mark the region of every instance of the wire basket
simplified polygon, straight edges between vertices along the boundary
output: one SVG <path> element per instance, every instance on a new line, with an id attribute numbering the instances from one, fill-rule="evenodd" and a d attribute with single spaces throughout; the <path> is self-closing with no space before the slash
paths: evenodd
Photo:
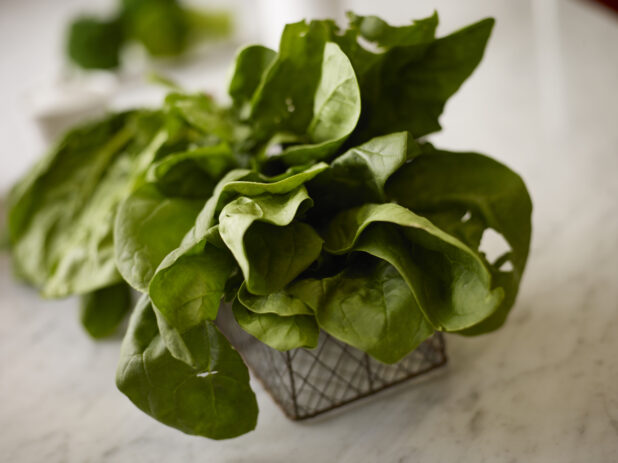
<path id="1" fill-rule="evenodd" d="M 398 363 L 390 365 L 377 361 L 365 353 L 340 341 L 321 331 L 317 347 L 313 349 L 298 348 L 283 353 L 262 343 L 241 329 L 230 314 L 231 310 L 221 310 L 217 322 L 220 328 L 241 355 L 247 365 L 287 416 L 294 420 L 307 419 L 349 403 L 426 373 L 446 364 L 447 360 L 443 335 L 436 333 Z"/>

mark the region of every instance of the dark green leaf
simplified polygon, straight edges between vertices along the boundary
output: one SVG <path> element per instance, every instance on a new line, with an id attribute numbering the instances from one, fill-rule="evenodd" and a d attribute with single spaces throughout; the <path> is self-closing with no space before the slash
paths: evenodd
<path id="1" fill-rule="evenodd" d="M 148 299 L 145 295 L 135 308 L 122 348 L 116 379 L 117 386 L 135 405 L 149 415 L 165 424 L 176 428 L 186 433 L 217 439 L 231 438 L 251 431 L 256 425 L 258 409 L 255 397 L 250 387 L 248 371 L 239 355 L 212 323 L 203 323 L 185 334 L 186 344 L 192 351 L 196 366 L 189 365 L 171 355 L 161 337 L 155 315 Z"/>
<path id="2" fill-rule="evenodd" d="M 84 17 L 76 20 L 70 25 L 67 46 L 69 57 L 79 66 L 86 69 L 110 69 L 117 68 L 120 63 L 120 49 L 124 40 L 124 34 L 121 21 L 117 19 L 108 21 L 90 17 Z"/>
<path id="3" fill-rule="evenodd" d="M 308 188 L 311 196 L 314 201 L 318 212 L 324 214 L 334 210 L 339 210 L 360 205 L 369 202 L 379 202 L 384 200 L 384 186 L 387 179 L 407 160 L 407 143 L 415 143 L 406 132 L 400 132 L 381 137 L 377 137 L 357 147 L 352 148 L 334 160 L 331 164 L 329 169 L 323 172 L 309 183 Z"/>
<path id="4" fill-rule="evenodd" d="M 181 54 L 187 48 L 189 28 L 185 12 L 177 0 L 123 0 L 123 17 L 126 30 L 129 37 L 141 43 L 152 56 L 175 56 Z"/>
<path id="5" fill-rule="evenodd" d="M 80 317 L 82 324 L 88 333 L 94 338 L 102 338 L 113 334 L 132 307 L 131 294 L 130 287 L 123 282 L 110 286 L 96 290 L 81 297 L 80 313 Z"/>
<path id="6" fill-rule="evenodd" d="M 223 176 L 236 165 L 231 149 L 227 143 L 220 143 L 215 145 L 198 147 L 187 151 L 172 154 L 153 164 L 149 170 L 149 178 L 156 183 L 157 188 L 169 196 L 179 196 L 193 198 L 207 198 L 211 196 L 216 185 Z"/>
<path id="7" fill-rule="evenodd" d="M 395 363 L 413 350 L 433 333 L 433 327 L 427 322 L 407 284 L 395 268 L 387 263 L 378 259 L 366 258 L 356 262 L 338 275 L 320 281 L 314 280 L 299 283 L 293 292 L 300 297 L 310 295 L 307 302 L 315 306 L 317 319 L 319 326 L 333 336 L 368 353 L 380 361 L 387 363 Z"/>
<path id="8" fill-rule="evenodd" d="M 167 254 L 178 247 L 183 237 L 192 226 L 201 207 L 201 202 L 192 201 L 175 198 L 167 198 L 161 195 L 154 186 L 147 184 L 134 192 L 120 204 L 117 215 L 114 229 L 115 251 L 115 259 L 118 270 L 125 280 L 136 289 L 145 293 L 156 268 Z"/>
<path id="9" fill-rule="evenodd" d="M 432 16 L 419 20 L 415 20 L 412 24 L 404 26 L 392 26 L 377 16 L 360 16 L 353 13 L 348 13 L 348 17 L 350 21 L 350 27 L 357 30 L 361 37 L 381 48 L 386 50 L 400 46 L 411 46 L 433 41 L 438 23 L 438 15 L 436 11 Z"/>
<path id="10" fill-rule="evenodd" d="M 245 106 L 250 104 L 254 94 L 260 83 L 264 74 L 268 68 L 276 58 L 276 52 L 266 47 L 256 45 L 243 48 L 236 56 L 235 64 L 231 80 L 228 87 L 228 93 L 232 97 L 233 103 L 239 112 L 246 113 L 250 108 L 243 109 Z"/>
<path id="11" fill-rule="evenodd" d="M 278 56 L 268 69 L 253 97 L 251 117 L 258 138 L 267 139 L 278 132 L 290 132 L 296 134 L 305 134 L 313 116 L 314 96 L 319 84 L 325 44 L 331 35 L 333 26 L 332 22 L 313 21 L 308 24 L 302 20 L 301 22 L 286 25 L 282 34 Z"/>
<path id="12" fill-rule="evenodd" d="M 295 165 L 324 160 L 336 151 L 354 129 L 359 118 L 361 110 L 360 90 L 350 61 L 335 43 L 327 42 L 323 53 L 322 72 L 313 103 L 313 116 L 307 128 L 307 134 L 310 144 L 295 145 L 285 149 L 279 157 L 283 162 L 289 165 Z M 292 103 L 288 108 L 293 112 L 297 111 Z"/>
<path id="13" fill-rule="evenodd" d="M 410 131 L 415 138 L 440 130 L 438 119 L 448 98 L 453 95 L 474 70 L 481 60 L 494 23 L 493 19 L 489 18 L 460 30 L 448 36 L 434 41 L 406 47 L 397 47 L 382 56 L 364 75 L 359 77 L 363 102 L 363 110 L 358 128 L 353 137 L 356 140 L 363 141 L 378 135 L 404 130 Z"/>

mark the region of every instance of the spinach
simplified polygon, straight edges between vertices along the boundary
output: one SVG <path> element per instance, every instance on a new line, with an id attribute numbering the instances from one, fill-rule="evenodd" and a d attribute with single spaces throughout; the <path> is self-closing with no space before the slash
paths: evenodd
<path id="1" fill-rule="evenodd" d="M 342 30 L 331 20 L 294 23 L 285 27 L 278 52 L 257 45 L 242 49 L 235 58 L 229 85 L 230 107 L 222 107 L 204 93 L 186 94 L 176 89 L 158 111 L 133 111 L 115 115 L 72 131 L 14 187 L 10 198 L 9 232 L 16 273 L 50 297 L 82 294 L 82 321 L 94 338 L 112 333 L 128 309 L 132 287 L 142 293 L 126 332 L 117 374 L 117 386 L 142 410 L 164 423 L 191 434 L 219 439 L 237 436 L 254 429 L 258 410 L 245 364 L 215 325 L 220 311 L 230 311 L 241 329 L 276 350 L 316 347 L 321 330 L 385 363 L 398 362 L 437 330 L 473 336 L 500 328 L 514 303 L 529 253 L 532 203 L 522 179 L 509 168 L 479 153 L 442 151 L 420 138 L 437 130 L 445 103 L 479 64 L 494 21 L 488 18 L 447 36 L 436 39 L 437 14 L 397 28 L 376 17 L 350 14 L 349 28 Z M 482 252 L 482 235 L 489 229 L 502 235 L 511 249 L 493 261 Z M 182 33 L 153 37 L 133 31 L 157 52 L 184 47 Z M 125 6 L 135 12 L 145 8 L 141 0 L 126 0 Z M 175 2 L 156 1 L 174 19 Z"/>
<path id="2" fill-rule="evenodd" d="M 163 423 L 188 433 L 216 439 L 229 438 L 248 432 L 256 426 L 258 409 L 255 397 L 249 385 L 249 374 L 241 358 L 212 323 L 203 323 L 183 335 L 193 354 L 195 365 L 188 364 L 172 356 L 162 339 L 155 314 L 147 296 L 143 296 L 134 311 L 122 347 L 116 380 L 119 389 L 128 396 L 135 405 Z"/>
<path id="3" fill-rule="evenodd" d="M 119 114 L 71 132 L 60 143 L 24 180 L 14 188 L 10 196 L 9 229 L 18 275 L 39 288 L 48 297 L 62 297 L 74 293 L 83 294 L 121 281 L 114 262 L 113 229 L 114 218 L 118 205 L 139 179 L 141 165 L 148 164 L 165 137 L 156 131 L 159 127 L 158 116 L 141 112 Z"/>

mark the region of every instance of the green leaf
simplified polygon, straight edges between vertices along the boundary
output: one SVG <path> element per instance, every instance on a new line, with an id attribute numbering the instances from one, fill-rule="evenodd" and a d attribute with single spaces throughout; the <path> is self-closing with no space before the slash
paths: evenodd
<path id="1" fill-rule="evenodd" d="M 430 17 L 419 20 L 415 20 L 412 24 L 405 26 L 392 26 L 377 16 L 360 16 L 350 12 L 348 15 L 350 22 L 349 26 L 353 29 L 358 30 L 359 35 L 368 41 L 383 49 L 387 50 L 394 47 L 407 46 L 411 46 L 433 41 L 438 23 L 438 14 L 436 12 Z"/>
<path id="2" fill-rule="evenodd" d="M 385 199 L 384 186 L 388 178 L 406 161 L 409 142 L 415 144 L 413 140 L 408 138 L 407 132 L 401 132 L 375 138 L 359 146 L 350 149 L 333 161 L 329 169 L 323 172 L 309 183 L 308 189 L 317 209 L 321 213 L 326 214 L 332 211 L 356 206 L 369 202 L 379 202 Z"/>
<path id="3" fill-rule="evenodd" d="M 219 182 L 213 194 L 197 217 L 194 225 L 187 233 L 180 245 L 165 257 L 155 272 L 149 288 L 149 294 L 157 308 L 171 325 L 182 330 L 192 326 L 203 319 L 215 319 L 221 297 L 225 291 L 225 283 L 235 268 L 234 260 L 221 241 L 216 223 L 216 214 L 226 202 L 240 194 L 249 195 L 273 194 L 284 195 L 299 188 L 303 183 L 313 178 L 327 168 L 327 164 L 319 164 L 301 172 L 297 172 L 267 184 L 261 176 L 256 177 L 262 181 L 244 181 L 240 179 L 252 177 L 250 171 L 238 169 L 231 171 Z M 276 231 L 285 245 L 282 251 L 291 252 L 291 243 L 297 230 L 309 239 L 312 253 L 316 245 L 317 235 L 304 224 L 297 224 L 284 230 Z M 253 241 L 248 247 L 250 255 L 257 259 L 262 259 L 258 252 L 254 252 Z M 295 263 L 293 268 L 297 268 L 302 261 Z M 241 244 L 238 252 L 242 253 Z"/>
<path id="4" fill-rule="evenodd" d="M 426 219 L 398 205 L 390 203 L 378 205 L 370 204 L 342 212 L 333 219 L 325 233 L 325 250 L 340 254 L 355 250 L 361 250 L 386 260 L 397 268 L 415 296 L 419 307 L 437 330 L 460 331 L 481 322 L 494 312 L 502 300 L 504 293 L 502 288 L 492 289 L 491 275 L 479 257 L 463 243 L 438 228 Z"/>
<path id="5" fill-rule="evenodd" d="M 214 136 L 216 141 L 224 141 L 233 140 L 238 128 L 228 116 L 227 111 L 215 104 L 211 96 L 201 93 L 191 94 L 189 95 L 175 92 L 167 95 L 165 101 L 165 110 L 169 118 L 177 117 L 202 133 Z"/>
<path id="6" fill-rule="evenodd" d="M 263 296 L 254 295 L 247 290 L 245 282 L 240 287 L 237 297 L 241 304 L 255 314 L 275 314 L 281 316 L 306 315 L 313 315 L 313 311 L 308 307 L 299 299 L 292 296 L 284 290 Z"/>
<path id="7" fill-rule="evenodd" d="M 306 132 L 311 143 L 292 146 L 284 150 L 279 157 L 283 162 L 289 165 L 295 165 L 324 160 L 337 150 L 355 128 L 361 113 L 361 104 L 360 91 L 352 65 L 347 57 L 335 43 L 329 41 L 325 46 L 323 54 L 322 71 L 319 84 L 316 91 L 313 106 L 313 116 Z"/>
<path id="8" fill-rule="evenodd" d="M 311 201 L 303 186 L 285 195 L 264 195 L 251 198 L 243 196 L 233 201 L 223 208 L 219 218 L 219 229 L 221 237 L 234 256 L 243 273 L 248 290 L 255 294 L 264 295 L 281 290 L 317 258 L 322 248 L 322 241 L 317 233 L 307 224 L 300 222 L 292 222 L 299 210 L 311 205 Z"/>
<path id="9" fill-rule="evenodd" d="M 113 334 L 132 307 L 131 294 L 130 287 L 123 282 L 110 286 L 96 290 L 81 297 L 80 312 L 81 323 L 89 334 L 94 338 L 102 338 Z"/>
<path id="10" fill-rule="evenodd" d="M 498 310 L 488 319 L 473 329 L 475 333 L 494 330 L 502 325 L 515 299 L 526 263 L 530 245 L 532 204 L 525 185 L 517 174 L 498 162 L 478 153 L 456 153 L 432 149 L 432 155 L 420 156 L 401 168 L 390 180 L 387 187 L 388 194 L 400 204 L 429 219 L 445 231 L 459 238 L 474 249 L 478 250 L 484 230 L 490 228 L 503 235 L 512 250 L 494 263 L 487 263 L 493 275 L 494 285 L 502 287 L 505 291 L 505 299 Z M 504 271 L 500 269 L 509 260 L 513 270 Z M 470 218 L 462 220 L 467 212 Z"/>
<path id="11" fill-rule="evenodd" d="M 153 302 L 169 324 L 181 331 L 187 330 L 205 320 L 215 320 L 225 289 L 225 285 L 234 268 L 234 260 L 228 251 L 206 241 L 201 247 L 192 252 L 188 252 L 181 248 L 172 251 L 162 262 L 152 279 L 149 288 L 149 294 Z"/>
<path id="12" fill-rule="evenodd" d="M 262 342 L 275 349 L 285 351 L 301 347 L 310 348 L 316 347 L 318 342 L 319 330 L 318 326 L 313 315 L 300 315 L 282 316 L 272 313 L 256 313 L 249 310 L 237 299 L 233 305 L 234 316 L 241 328 Z"/>
<path id="13" fill-rule="evenodd" d="M 361 141 L 380 135 L 396 131 L 409 130 L 415 138 L 440 130 L 438 119 L 444 108 L 445 103 L 471 74 L 482 59 L 485 47 L 494 23 L 494 19 L 488 18 L 460 30 L 444 38 L 405 47 L 396 47 L 375 61 L 374 65 L 359 77 L 363 102 L 363 110 L 354 139 Z"/>
<path id="14" fill-rule="evenodd" d="M 185 12 L 177 0 L 123 0 L 123 9 L 122 13 L 127 33 L 131 38 L 141 43 L 152 56 L 176 56 L 185 51 L 188 44 L 188 23 Z"/>
<path id="15" fill-rule="evenodd" d="M 67 49 L 68 55 L 75 64 L 85 69 L 113 69 L 118 67 L 120 63 L 120 50 L 124 39 L 124 35 L 121 21 L 117 19 L 106 21 L 91 17 L 83 17 L 75 20 L 69 27 Z"/>
<path id="16" fill-rule="evenodd" d="M 358 259 L 342 272 L 332 277 L 321 280 L 308 280 L 297 285 L 294 293 L 302 297 L 303 293 L 310 296 L 313 301 L 308 303 L 315 305 L 317 321 L 320 327 L 336 338 L 368 353 L 380 361 L 387 363 L 396 363 L 417 347 L 433 333 L 433 327 L 427 322 L 407 284 L 395 268 L 387 263 L 375 258 Z M 304 291 L 298 289 L 304 287 Z"/>
<path id="17" fill-rule="evenodd" d="M 246 113 L 250 110 L 249 106 L 254 94 L 259 86 L 263 76 L 278 54 L 269 48 L 258 45 L 252 45 L 242 49 L 237 53 L 231 79 L 228 88 L 228 92 L 232 99 L 234 105 L 241 114 Z"/>
<path id="18" fill-rule="evenodd" d="M 215 145 L 202 146 L 185 151 L 172 154 L 153 164 L 148 171 L 149 179 L 156 183 L 157 188 L 169 196 L 179 196 L 193 198 L 207 198 L 211 196 L 216 185 L 223 176 L 237 164 L 227 143 L 220 143 Z"/>
<path id="19" fill-rule="evenodd" d="M 147 291 L 148 286 L 156 268 L 167 254 L 177 248 L 186 232 L 193 226 L 196 217 L 201 207 L 200 202 L 192 201 L 176 198 L 167 198 L 160 194 L 153 185 L 147 184 L 134 192 L 121 203 L 119 207 L 114 228 L 115 252 L 115 259 L 118 270 L 124 279 L 133 287 L 143 292 Z"/>
<path id="20" fill-rule="evenodd" d="M 225 205 L 241 195 L 251 197 L 267 194 L 278 195 L 284 195 L 289 193 L 309 181 L 328 168 L 327 164 L 319 163 L 300 171 L 292 170 L 287 173 L 274 178 L 267 177 L 248 170 L 236 169 L 229 172 L 216 186 L 212 196 L 197 217 L 195 226 L 189 231 L 183 243 L 184 249 L 190 249 L 202 242 L 205 236 L 216 223 L 218 215 Z"/>
<path id="21" fill-rule="evenodd" d="M 258 411 L 256 399 L 250 387 L 248 370 L 239 355 L 212 323 L 203 323 L 185 334 L 186 344 L 191 349 L 197 366 L 188 365 L 170 354 L 159 332 L 157 320 L 148 299 L 145 295 L 138 304 L 131 318 L 128 331 L 123 342 L 116 378 L 117 387 L 141 410 L 163 423 L 190 434 L 216 439 L 232 438 L 250 431 L 255 428 Z"/>
<path id="22" fill-rule="evenodd" d="M 28 282 L 42 289 L 43 294 L 49 297 L 59 297 L 90 292 L 117 282 L 120 278 L 115 267 L 112 232 L 117 207 L 143 176 L 145 166 L 152 159 L 157 148 L 165 142 L 165 134 L 156 132 L 159 127 L 158 116 L 143 112 L 131 112 L 113 116 L 70 132 L 45 160 L 12 191 L 10 200 L 9 223 L 16 272 Z M 145 119 L 151 119 L 150 123 L 143 123 Z"/>
<path id="23" fill-rule="evenodd" d="M 304 21 L 286 25 L 282 34 L 277 58 L 269 67 L 253 97 L 250 118 L 254 126 L 256 138 L 265 140 L 278 132 L 289 132 L 300 135 L 305 134 L 313 116 L 314 100 L 320 79 L 324 47 L 332 33 L 334 23 L 324 21 L 313 21 L 308 24 Z"/>

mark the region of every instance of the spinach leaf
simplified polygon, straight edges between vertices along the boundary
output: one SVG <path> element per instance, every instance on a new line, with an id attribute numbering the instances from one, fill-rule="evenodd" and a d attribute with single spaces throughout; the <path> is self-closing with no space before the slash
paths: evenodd
<path id="1" fill-rule="evenodd" d="M 385 199 L 384 186 L 387 179 L 407 160 L 408 143 L 415 144 L 414 140 L 408 138 L 407 132 L 400 132 L 375 138 L 359 146 L 350 149 L 338 157 L 330 164 L 330 168 L 319 175 L 308 184 L 310 194 L 316 205 L 316 213 L 327 214 L 333 211 L 356 206 L 369 202 L 380 202 Z"/>
<path id="2" fill-rule="evenodd" d="M 319 329 L 313 315 L 297 315 L 281 316 L 274 313 L 257 313 L 247 309 L 237 298 L 233 304 L 233 311 L 236 321 L 244 330 L 264 343 L 277 350 L 284 351 L 302 347 L 313 348 L 317 346 L 319 333 Z"/>
<path id="3" fill-rule="evenodd" d="M 117 115 L 73 131 L 51 153 L 11 194 L 9 218 L 14 260 L 17 273 L 27 281 L 36 286 L 48 297 L 61 297 L 76 293 L 86 293 L 119 281 L 120 277 L 115 269 L 112 230 L 117 206 L 138 182 L 156 150 L 165 140 L 165 135 L 157 132 L 160 126 L 158 115 L 136 111 Z"/>
<path id="4" fill-rule="evenodd" d="M 532 204 L 524 183 L 518 175 L 502 164 L 478 153 L 456 153 L 430 148 L 431 155 L 418 157 L 401 168 L 390 180 L 387 187 L 388 194 L 400 204 L 419 214 L 427 217 L 445 231 L 461 239 L 474 249 L 478 250 L 483 232 L 490 228 L 503 235 L 511 248 L 510 252 L 492 263 L 486 262 L 490 269 L 495 285 L 504 288 L 505 299 L 498 310 L 487 320 L 471 329 L 470 334 L 493 330 L 502 325 L 515 299 L 526 262 L 530 245 Z M 505 271 L 500 268 L 509 261 L 513 269 Z M 462 221 L 467 212 L 470 217 Z"/>
<path id="5" fill-rule="evenodd" d="M 314 306 L 319 326 L 333 336 L 368 353 L 380 361 L 387 363 L 395 363 L 417 347 L 433 333 L 433 327 L 427 322 L 407 284 L 395 268 L 382 260 L 371 258 L 357 260 L 342 272 L 332 277 L 321 280 L 300 281 L 291 291 L 300 297 L 309 295 L 306 302 Z"/>
<path id="6" fill-rule="evenodd" d="M 228 86 L 228 92 L 232 99 L 234 107 L 237 109 L 242 118 L 246 118 L 250 109 L 250 103 L 265 73 L 277 56 L 276 52 L 266 47 L 258 45 L 252 45 L 241 49 L 236 55 L 234 68 L 232 72 L 232 77 Z"/>
<path id="7" fill-rule="evenodd" d="M 211 196 L 216 185 L 223 176 L 237 164 L 229 145 L 225 142 L 214 145 L 202 146 L 169 155 L 150 166 L 148 178 L 156 184 L 158 189 L 169 196 L 180 196 L 190 198 L 207 198 Z"/>
<path id="8" fill-rule="evenodd" d="M 360 91 L 352 65 L 347 57 L 335 43 L 327 42 L 323 53 L 322 72 L 313 103 L 313 116 L 306 131 L 311 144 L 295 145 L 285 149 L 279 157 L 285 164 L 292 165 L 304 164 L 325 159 L 335 152 L 355 128 L 360 116 L 361 106 Z M 295 109 L 292 103 L 287 108 L 294 113 Z"/>
<path id="9" fill-rule="evenodd" d="M 419 35 L 419 43 L 399 47 L 395 47 L 374 60 L 374 64 L 359 76 L 363 106 L 363 110 L 357 129 L 353 135 L 356 143 L 380 135 L 396 131 L 409 130 L 415 138 L 440 130 L 438 119 L 448 98 L 453 95 L 481 61 L 485 47 L 494 23 L 494 19 L 488 18 L 435 41 L 428 41 L 428 37 L 432 35 L 431 28 L 422 27 L 426 32 Z"/>
<path id="10" fill-rule="evenodd" d="M 102 338 L 113 334 L 132 307 L 131 295 L 131 291 L 129 286 L 123 282 L 99 289 L 81 296 L 80 313 L 81 323 L 89 334 L 94 338 Z"/>
<path id="11" fill-rule="evenodd" d="M 255 294 L 264 295 L 281 290 L 317 258 L 322 248 L 322 241 L 312 227 L 302 222 L 292 222 L 299 210 L 312 204 L 303 186 L 287 194 L 281 195 L 264 195 L 251 198 L 243 196 L 233 201 L 223 208 L 219 218 L 219 230 L 222 238 L 234 256 L 243 273 L 248 290 Z"/>
<path id="12" fill-rule="evenodd" d="M 377 16 L 362 16 L 349 12 L 348 15 L 350 29 L 357 32 L 361 37 L 367 41 L 371 42 L 383 50 L 389 50 L 395 47 L 419 45 L 420 44 L 433 41 L 438 23 L 438 14 L 436 12 L 430 17 L 419 20 L 414 20 L 412 24 L 404 26 L 392 26 Z"/>
<path id="13" fill-rule="evenodd" d="M 221 298 L 225 291 L 225 283 L 234 270 L 236 264 L 220 237 L 216 217 L 226 203 L 239 195 L 257 196 L 266 194 L 281 195 L 297 190 L 305 182 L 313 178 L 328 167 L 324 164 L 317 164 L 309 169 L 286 176 L 268 184 L 263 177 L 252 175 L 250 171 L 239 169 L 231 171 L 219 182 L 212 196 L 198 215 L 193 226 L 185 236 L 179 246 L 167 255 L 156 270 L 149 287 L 149 294 L 157 308 L 171 325 L 180 329 L 185 329 L 202 320 L 215 318 Z M 293 224 L 292 226 L 275 232 L 288 246 L 283 249 L 284 253 L 295 252 L 292 248 L 295 233 L 299 232 L 310 241 L 300 244 L 300 251 L 306 252 L 309 258 L 318 254 L 321 241 L 309 226 L 302 224 Z M 259 240 L 261 231 L 249 233 L 248 249 L 252 262 L 263 265 Z M 240 235 L 236 235 L 241 241 L 232 246 L 241 257 L 244 253 L 244 244 Z M 229 230 L 231 243 L 235 243 L 233 235 L 239 231 Z M 249 272 L 249 262 L 244 258 L 245 270 Z M 276 280 L 277 285 L 285 285 L 286 280 Z M 290 222 L 296 212 L 288 212 Z M 245 178 L 253 178 L 262 181 L 250 181 Z M 298 261 L 293 268 L 300 267 Z M 306 197 L 299 202 L 307 201 Z"/>
<path id="14" fill-rule="evenodd" d="M 284 290 L 278 292 L 274 292 L 264 296 L 254 295 L 247 290 L 246 285 L 243 283 L 239 289 L 237 297 L 240 303 L 252 312 L 258 314 L 275 314 L 281 316 L 306 315 L 313 315 L 313 311 L 299 299 L 292 296 Z"/>
<path id="15" fill-rule="evenodd" d="M 148 286 L 155 270 L 165 256 L 179 245 L 183 237 L 193 224 L 201 206 L 199 202 L 175 198 L 165 198 L 153 185 L 147 184 L 134 192 L 121 203 L 117 212 L 114 230 L 115 249 L 115 260 L 118 270 L 124 279 L 133 287 L 143 292 L 147 291 Z"/>
<path id="16" fill-rule="evenodd" d="M 479 323 L 494 312 L 502 300 L 504 293 L 502 288 L 492 289 L 491 275 L 479 257 L 463 243 L 441 230 L 426 219 L 397 204 L 390 203 L 378 205 L 370 204 L 342 212 L 335 217 L 325 232 L 325 250 L 340 254 L 355 250 L 362 250 L 388 261 L 400 272 L 416 298 L 419 308 L 436 329 L 448 331 L 460 331 Z"/>
<path id="17" fill-rule="evenodd" d="M 248 371 L 239 355 L 212 323 L 207 322 L 195 327 L 184 335 L 187 344 L 193 353 L 196 366 L 189 365 L 172 356 L 161 338 L 156 317 L 147 296 L 143 296 L 134 311 L 123 343 L 116 378 L 117 387 L 141 410 L 165 424 L 176 428 L 186 433 L 217 439 L 231 438 L 251 431 L 256 425 L 258 409 L 255 396 L 250 387 Z"/>
<path id="18" fill-rule="evenodd" d="M 299 135 L 305 134 L 313 116 L 314 96 L 319 85 L 324 48 L 331 35 L 333 22 L 313 21 L 308 24 L 304 21 L 286 25 L 282 34 L 277 58 L 268 68 L 253 96 L 250 117 L 257 139 L 266 140 L 278 132 L 289 132 Z"/>
<path id="19" fill-rule="evenodd" d="M 171 326 L 182 331 L 188 329 L 205 320 L 215 320 L 220 302 L 225 290 L 225 285 L 235 267 L 234 260 L 227 250 L 211 243 L 214 238 L 206 238 L 199 248 L 189 251 L 179 248 L 171 252 L 163 261 L 152 278 L 149 288 L 149 294 L 156 307 Z"/>

